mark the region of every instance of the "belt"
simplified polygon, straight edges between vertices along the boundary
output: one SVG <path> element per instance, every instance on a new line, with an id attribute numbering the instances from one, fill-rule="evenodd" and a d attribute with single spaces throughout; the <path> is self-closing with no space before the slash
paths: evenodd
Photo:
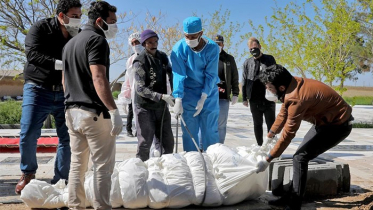
<path id="1" fill-rule="evenodd" d="M 42 87 L 42 88 L 52 91 L 63 91 L 63 87 L 62 84 L 54 85 L 48 85 L 42 84 L 38 84 L 32 81 L 26 81 L 25 84 L 30 84 Z"/>

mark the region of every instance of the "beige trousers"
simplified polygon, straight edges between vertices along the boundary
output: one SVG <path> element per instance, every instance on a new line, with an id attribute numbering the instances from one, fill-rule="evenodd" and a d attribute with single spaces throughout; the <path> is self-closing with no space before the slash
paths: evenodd
<path id="1" fill-rule="evenodd" d="M 93 203 L 94 209 L 108 210 L 112 208 L 110 202 L 111 177 L 115 162 L 115 136 L 111 136 L 110 133 L 112 126 L 110 119 L 104 119 L 102 115 L 98 116 L 94 113 L 76 108 L 67 110 L 65 115 L 66 119 L 66 124 L 69 129 L 71 152 L 71 162 L 68 185 L 69 197 L 69 202 L 68 206 L 71 208 L 84 209 L 87 203 L 84 188 L 85 174 L 88 168 L 89 157 L 91 156 L 91 160 L 93 165 L 93 176 L 94 182 Z"/>

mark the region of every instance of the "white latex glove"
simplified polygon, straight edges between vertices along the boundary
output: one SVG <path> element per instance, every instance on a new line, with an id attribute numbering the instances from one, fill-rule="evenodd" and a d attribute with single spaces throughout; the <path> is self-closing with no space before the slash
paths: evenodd
<path id="1" fill-rule="evenodd" d="M 110 134 L 113 136 L 117 136 L 118 135 L 122 132 L 123 126 L 123 122 L 118 109 L 113 109 L 115 110 L 109 110 L 109 112 L 111 119 L 112 125 L 112 129 Z"/>
<path id="2" fill-rule="evenodd" d="M 182 114 L 183 113 L 182 100 L 181 98 L 176 98 L 175 100 L 175 104 L 173 108 L 174 114 L 177 116 Z"/>
<path id="3" fill-rule="evenodd" d="M 128 114 L 128 104 L 125 104 L 124 102 L 123 106 L 123 110 L 126 115 Z"/>
<path id="4" fill-rule="evenodd" d="M 243 105 L 247 107 L 248 107 L 248 101 L 243 101 Z"/>
<path id="5" fill-rule="evenodd" d="M 264 146 L 268 144 L 271 144 L 272 142 L 277 140 L 277 137 L 275 136 L 271 137 L 273 138 L 266 137 L 264 140 L 262 145 Z"/>
<path id="6" fill-rule="evenodd" d="M 269 165 L 269 161 L 268 163 L 266 160 L 262 160 L 258 162 L 256 166 L 257 168 L 256 173 L 262 172 L 266 170 L 266 169 Z"/>
<path id="7" fill-rule="evenodd" d="M 63 70 L 63 64 L 61 60 L 55 60 L 55 70 Z"/>
<path id="8" fill-rule="evenodd" d="M 235 105 L 236 104 L 238 100 L 238 96 L 233 96 L 232 99 L 231 105 Z"/>
<path id="9" fill-rule="evenodd" d="M 171 107 L 173 107 L 175 103 L 173 101 L 174 98 L 170 95 L 162 94 L 162 100 L 163 100 L 168 103 Z"/>
<path id="10" fill-rule="evenodd" d="M 201 97 L 197 104 L 196 109 L 197 110 L 193 116 L 194 117 L 195 117 L 202 111 L 206 98 L 207 100 L 207 95 L 206 93 L 202 93 Z"/>

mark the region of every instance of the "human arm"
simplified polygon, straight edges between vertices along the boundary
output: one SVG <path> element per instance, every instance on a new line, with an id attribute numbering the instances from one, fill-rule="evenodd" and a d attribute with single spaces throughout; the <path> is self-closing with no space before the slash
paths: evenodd
<path id="1" fill-rule="evenodd" d="M 172 71 L 173 75 L 172 79 L 173 89 L 173 96 L 176 98 L 183 98 L 184 94 L 184 81 L 186 77 L 186 67 L 185 65 L 183 56 L 181 54 L 181 49 L 178 49 L 179 43 L 177 43 L 174 47 L 171 53 Z"/>
<path id="2" fill-rule="evenodd" d="M 52 46 L 47 46 L 51 44 L 46 42 L 46 35 L 53 32 L 50 28 L 45 25 L 48 23 L 42 22 L 38 22 L 32 26 L 28 32 L 25 39 L 25 52 L 27 60 L 30 64 L 41 67 L 37 70 L 44 72 L 42 73 L 48 74 L 55 69 L 55 65 L 57 59 L 47 54 L 43 53 L 44 49 Z"/>
<path id="3" fill-rule="evenodd" d="M 279 115 L 277 117 L 275 122 L 271 128 L 269 133 L 266 137 L 272 137 L 278 133 L 282 130 L 281 136 L 274 147 L 270 152 L 269 155 L 274 158 L 279 157 L 289 145 L 291 141 L 295 136 L 301 124 L 304 115 L 307 109 L 307 105 L 298 100 L 287 101 L 286 105 L 284 104 L 280 111 Z"/>
<path id="4" fill-rule="evenodd" d="M 148 88 L 145 83 L 146 77 L 146 73 L 143 66 L 140 62 L 135 62 L 133 65 L 135 84 L 135 90 L 138 95 L 144 98 L 147 98 L 156 102 L 158 102 L 161 100 L 162 94 L 155 92 Z"/>
<path id="5" fill-rule="evenodd" d="M 219 49 L 218 45 L 212 45 L 213 47 L 206 55 L 207 63 L 206 68 L 204 72 L 205 76 L 204 85 L 202 89 L 202 93 L 206 93 L 208 97 L 209 96 L 214 88 L 216 88 L 217 84 L 219 81 L 218 71 L 219 53 Z"/>

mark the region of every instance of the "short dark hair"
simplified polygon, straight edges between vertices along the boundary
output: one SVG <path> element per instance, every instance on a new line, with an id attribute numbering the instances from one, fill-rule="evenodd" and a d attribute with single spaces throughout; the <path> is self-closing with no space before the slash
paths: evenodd
<path id="1" fill-rule="evenodd" d="M 108 17 L 109 17 L 109 12 L 113 12 L 116 13 L 117 9 L 116 7 L 111 5 L 105 1 L 97 1 L 91 3 L 88 13 L 89 23 L 94 24 L 97 18 L 101 17 L 105 22 Z"/>
<path id="2" fill-rule="evenodd" d="M 60 0 L 57 5 L 56 12 L 57 16 L 61 11 L 64 15 L 65 14 L 69 11 L 69 9 L 76 7 L 82 8 L 80 7 L 82 7 L 82 3 L 81 5 L 80 0 Z"/>
<path id="3" fill-rule="evenodd" d="M 291 81 L 293 77 L 287 69 L 281 65 L 277 64 L 275 64 L 266 68 L 260 72 L 259 77 L 259 78 L 263 84 L 271 83 L 272 84 L 277 88 L 283 85 L 284 86 L 287 88 Z"/>

